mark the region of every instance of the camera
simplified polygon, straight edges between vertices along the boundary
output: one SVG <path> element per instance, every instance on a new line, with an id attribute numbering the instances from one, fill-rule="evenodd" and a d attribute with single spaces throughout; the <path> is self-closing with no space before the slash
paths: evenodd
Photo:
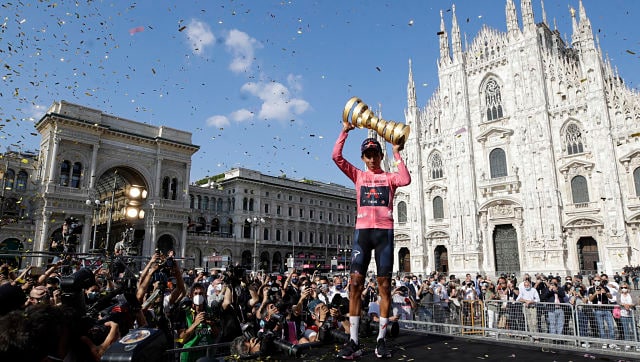
<path id="1" fill-rule="evenodd" d="M 347 298 L 343 298 L 341 295 L 337 294 L 332 298 L 329 308 L 333 308 L 338 309 L 339 313 L 344 316 L 348 314 L 349 312 L 349 301 Z"/>
<path id="2" fill-rule="evenodd" d="M 78 219 L 74 217 L 70 217 L 65 219 L 65 224 L 67 225 L 68 229 L 68 234 L 81 234 L 82 232 L 83 224 L 79 223 Z"/>

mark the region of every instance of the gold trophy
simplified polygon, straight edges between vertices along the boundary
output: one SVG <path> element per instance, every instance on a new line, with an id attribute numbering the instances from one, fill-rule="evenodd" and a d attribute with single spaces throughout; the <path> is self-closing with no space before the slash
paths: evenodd
<path id="1" fill-rule="evenodd" d="M 384 120 L 376 117 L 366 104 L 362 100 L 357 97 L 352 97 L 345 105 L 343 113 L 343 123 L 350 123 L 356 127 L 361 128 L 365 128 L 374 130 L 388 142 L 395 145 L 404 145 L 410 133 L 410 126 L 397 122 Z"/>

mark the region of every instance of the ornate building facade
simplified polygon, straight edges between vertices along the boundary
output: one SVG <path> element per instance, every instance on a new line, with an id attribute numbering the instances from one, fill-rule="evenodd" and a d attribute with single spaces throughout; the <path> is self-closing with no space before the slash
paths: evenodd
<path id="1" fill-rule="evenodd" d="M 127 240 L 127 252 L 131 255 L 149 256 L 157 249 L 164 251 L 175 250 L 178 257 L 186 258 L 185 267 L 225 267 L 231 263 L 271 271 L 285 270 L 287 261 L 299 268 L 344 270 L 355 222 L 355 191 L 340 185 L 270 176 L 246 169 L 233 169 L 202 182 L 190 183 L 191 156 L 200 148 L 191 143 L 191 133 L 166 127 L 157 127 L 105 114 L 99 110 L 61 101 L 53 104 L 35 127 L 41 135 L 39 155 L 8 152 L 0 158 L 2 190 L 0 204 L 0 260 L 19 260 L 6 255 L 18 251 L 47 252 L 52 240 L 58 238 L 66 219 L 75 218 L 80 230 L 77 252 L 113 250 L 115 243 L 123 239 Z M 34 265 L 43 265 L 50 256 L 41 254 L 28 260 Z"/>
<path id="2" fill-rule="evenodd" d="M 640 100 L 638 93 L 627 86 L 601 50 L 582 2 L 571 14 L 573 26 L 570 44 L 565 43 L 558 30 L 549 27 L 542 3 L 542 22 L 535 23 L 531 0 L 521 0 L 521 18 L 512 0 L 506 0 L 506 32 L 484 26 L 464 50 L 454 7 L 450 33 L 441 14 L 440 53 L 438 64 L 439 86 L 423 108 L 418 108 L 411 61 L 409 65 L 408 102 L 405 117 L 412 130 L 405 152 L 413 182 L 398 193 L 396 210 L 407 214 L 396 216 L 396 243 L 412 249 L 410 269 L 418 271 L 438 270 L 452 273 L 483 272 L 490 274 L 532 272 L 620 271 L 623 266 L 640 263 Z"/>

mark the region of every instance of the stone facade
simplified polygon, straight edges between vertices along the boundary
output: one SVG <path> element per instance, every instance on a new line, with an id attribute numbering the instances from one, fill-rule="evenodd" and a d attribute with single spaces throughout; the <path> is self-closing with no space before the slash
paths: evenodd
<path id="1" fill-rule="evenodd" d="M 620 271 L 623 266 L 640 263 L 639 229 L 640 193 L 640 98 L 637 92 L 626 86 L 609 61 L 603 56 L 581 1 L 577 12 L 572 10 L 573 31 L 570 44 L 565 44 L 558 30 L 550 29 L 543 9 L 542 22 L 535 23 L 531 0 L 521 0 L 521 26 L 512 0 L 506 0 L 506 33 L 484 26 L 464 51 L 454 6 L 450 34 L 441 13 L 440 54 L 438 61 L 439 86 L 423 108 L 418 108 L 411 62 L 409 63 L 408 106 L 405 112 L 406 123 L 412 128 L 404 153 L 414 182 L 398 192 L 396 209 L 406 208 L 408 214 L 403 223 L 396 218 L 396 234 L 405 236 L 411 246 L 410 269 L 414 272 L 438 270 L 456 274 L 481 271 L 490 274 L 532 272 Z"/>
<path id="2" fill-rule="evenodd" d="M 128 236 L 130 255 L 150 256 L 157 248 L 165 252 L 171 249 L 191 267 L 225 267 L 230 263 L 253 267 L 254 255 L 259 254 L 259 267 L 269 271 L 282 271 L 289 256 L 298 268 L 320 268 L 331 265 L 331 258 L 336 260 L 333 270 L 344 269 L 345 249 L 350 248 L 355 220 L 355 191 L 340 185 L 268 176 L 248 169 L 233 169 L 203 182 L 190 184 L 191 157 L 200 148 L 191 143 L 191 133 L 166 127 L 156 127 L 106 114 L 97 110 L 61 101 L 53 104 L 36 126 L 41 135 L 39 155 L 8 152 L 1 158 L 3 190 L 1 196 L 0 250 L 21 250 L 32 252 L 29 262 L 35 265 L 43 265 L 50 256 L 38 252 L 48 252 L 52 240 L 59 237 L 65 218 L 74 217 L 82 226 L 77 251 L 113 250 L 115 243 Z M 225 256 L 224 262 L 211 257 Z M 254 217 L 263 222 L 251 224 Z"/>

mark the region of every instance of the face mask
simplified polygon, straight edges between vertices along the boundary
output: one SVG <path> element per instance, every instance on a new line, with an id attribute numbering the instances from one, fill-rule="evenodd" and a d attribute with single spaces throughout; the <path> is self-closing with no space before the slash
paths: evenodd
<path id="1" fill-rule="evenodd" d="M 222 286 L 223 285 L 219 284 L 215 286 L 215 290 L 217 291 L 221 291 L 222 290 Z"/>
<path id="2" fill-rule="evenodd" d="M 626 288 L 621 288 L 622 293 L 623 292 L 627 292 L 629 290 Z"/>
<path id="3" fill-rule="evenodd" d="M 594 281 L 594 285 L 597 286 L 598 286 L 602 283 L 599 281 Z"/>
<path id="4" fill-rule="evenodd" d="M 343 286 L 340 284 L 339 284 L 335 286 L 335 289 L 338 290 L 342 290 Z"/>
<path id="5" fill-rule="evenodd" d="M 291 280 L 292 284 L 297 284 L 299 281 L 299 279 L 297 278 L 292 278 Z"/>
<path id="6" fill-rule="evenodd" d="M 526 291 L 530 291 L 531 289 L 531 287 L 526 287 L 525 289 Z"/>
<path id="7" fill-rule="evenodd" d="M 204 303 L 204 299 L 205 299 L 203 295 L 195 295 L 193 298 L 193 303 L 196 305 L 202 305 Z"/>

